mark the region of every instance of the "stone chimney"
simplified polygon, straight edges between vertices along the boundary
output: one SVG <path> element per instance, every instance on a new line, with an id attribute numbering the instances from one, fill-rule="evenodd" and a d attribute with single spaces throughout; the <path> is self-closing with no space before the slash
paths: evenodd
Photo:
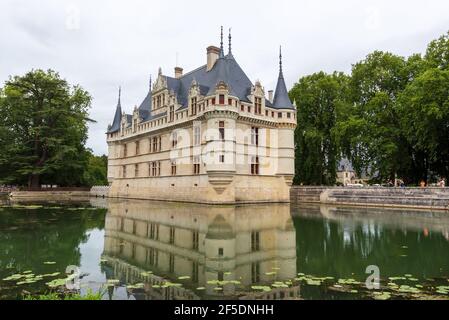
<path id="1" fill-rule="evenodd" d="M 213 46 L 209 46 L 207 49 L 207 71 L 210 71 L 213 67 L 215 63 L 218 59 L 219 58 L 220 48 Z"/>
<path id="2" fill-rule="evenodd" d="M 183 73 L 183 68 L 179 67 L 175 67 L 175 78 L 178 79 L 182 77 Z"/>
<path id="3" fill-rule="evenodd" d="M 269 90 L 268 93 L 268 99 L 272 104 L 273 102 L 273 90 Z"/>

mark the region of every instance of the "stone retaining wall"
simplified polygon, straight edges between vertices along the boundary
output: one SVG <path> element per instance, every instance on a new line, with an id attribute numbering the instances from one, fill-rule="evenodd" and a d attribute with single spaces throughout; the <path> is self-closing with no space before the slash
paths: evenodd
<path id="1" fill-rule="evenodd" d="M 69 200 L 75 198 L 84 199 L 88 199 L 90 195 L 90 191 L 12 191 L 9 196 L 11 199 L 18 200 L 46 201 L 51 200 L 49 201 L 56 200 Z"/>
<path id="2" fill-rule="evenodd" d="M 110 187 L 108 186 L 93 186 L 90 191 L 90 196 L 93 197 L 99 197 L 104 198 L 108 197 L 108 195 Z"/>
<path id="3" fill-rule="evenodd" d="M 361 188 L 351 187 L 310 187 L 294 186 L 291 190 L 291 202 L 308 203 L 318 203 L 340 205 L 372 206 L 413 208 L 430 209 L 444 209 L 449 210 L 449 188 L 398 188 L 366 187 Z"/>

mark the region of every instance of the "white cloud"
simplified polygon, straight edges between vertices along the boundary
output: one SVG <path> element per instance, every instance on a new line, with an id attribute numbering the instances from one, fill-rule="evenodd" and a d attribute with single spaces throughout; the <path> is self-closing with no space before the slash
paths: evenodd
<path id="1" fill-rule="evenodd" d="M 334 70 L 349 71 L 352 63 L 361 59 L 374 49 L 386 50 L 403 55 L 424 51 L 427 43 L 449 30 L 449 2 L 443 0 L 415 1 L 355 1 L 308 0 L 298 1 L 245 1 L 229 0 L 219 3 L 208 1 L 186 1 L 138 0 L 130 1 L 106 0 L 100 1 L 74 0 L 70 1 L 50 0 L 33 1 L 17 0 L 1 0 L 0 5 L 0 82 L 4 82 L 10 75 L 22 74 L 33 68 L 51 68 L 57 71 L 71 83 L 78 83 L 91 93 L 94 99 L 90 116 L 99 122 L 91 126 L 88 144 L 98 155 L 107 151 L 104 132 L 115 111 L 118 86 L 123 86 L 122 104 L 128 112 L 146 96 L 150 74 L 156 75 L 160 65 L 165 74 L 172 75 L 178 51 L 180 64 L 186 72 L 205 63 L 205 48 L 211 44 L 219 44 L 219 25 L 233 29 L 233 52 L 238 62 L 252 80 L 260 79 L 266 88 L 274 88 L 278 69 L 278 46 L 283 45 L 285 75 L 289 87 L 301 76 L 321 70 L 329 72 Z"/>

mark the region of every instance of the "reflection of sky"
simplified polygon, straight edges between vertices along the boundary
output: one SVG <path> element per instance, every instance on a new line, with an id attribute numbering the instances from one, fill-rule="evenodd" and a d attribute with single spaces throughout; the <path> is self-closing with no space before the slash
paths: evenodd
<path id="1" fill-rule="evenodd" d="M 80 273 L 83 274 L 87 273 L 88 275 L 81 279 L 81 292 L 82 295 L 86 294 L 88 289 L 89 288 L 96 292 L 102 287 L 104 288 L 104 286 L 107 281 L 105 272 L 101 271 L 101 256 L 104 249 L 104 230 L 94 229 L 87 232 L 88 241 L 80 245 L 81 260 L 80 263 Z M 123 299 L 136 300 L 133 296 L 128 297 L 127 291 L 125 287 L 114 287 L 114 299 Z M 106 292 L 104 299 L 110 298 Z M 83 284 L 88 284 L 88 287 L 83 287 Z"/>
<path id="2" fill-rule="evenodd" d="M 101 270 L 100 265 L 101 255 L 103 251 L 104 241 L 104 230 L 94 229 L 87 232 L 88 240 L 80 245 L 80 251 L 81 255 L 80 264 L 80 274 L 86 273 L 90 275 L 84 277 L 81 281 L 83 283 L 89 282 L 89 287 L 96 291 L 98 290 L 102 283 L 106 282 L 106 276 Z M 86 288 L 82 288 L 81 293 L 85 294 L 87 290 Z"/>

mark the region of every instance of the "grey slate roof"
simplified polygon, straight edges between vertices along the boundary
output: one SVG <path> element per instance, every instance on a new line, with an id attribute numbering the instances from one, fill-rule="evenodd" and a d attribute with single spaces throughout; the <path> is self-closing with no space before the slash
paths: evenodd
<path id="1" fill-rule="evenodd" d="M 184 75 L 178 79 L 172 77 L 166 76 L 168 90 L 175 92 L 178 102 L 181 106 L 178 110 L 188 108 L 188 92 L 194 80 L 199 86 L 201 95 L 205 96 L 214 93 L 216 85 L 221 81 L 225 82 L 228 86 L 231 95 L 238 97 L 241 101 L 250 102 L 249 97 L 253 84 L 236 61 L 231 51 L 225 57 L 221 46 L 219 58 L 212 69 L 207 72 L 207 65 L 204 65 Z M 282 71 L 282 61 L 273 103 L 265 99 L 266 106 L 277 109 L 295 109 L 289 98 Z M 140 116 L 144 122 L 167 115 L 166 113 L 153 117 L 151 111 L 152 95 L 150 90 L 138 109 Z M 115 116 L 114 121 L 109 133 L 120 130 L 121 106 L 120 108 L 120 114 Z"/>
<path id="2" fill-rule="evenodd" d="M 116 132 L 120 130 L 120 123 L 122 115 L 121 102 L 121 90 L 119 90 L 119 96 L 115 114 L 113 122 L 107 133 L 112 133 Z"/>
<path id="3" fill-rule="evenodd" d="M 288 95 L 288 93 L 285 82 L 283 74 L 282 65 L 282 55 L 280 52 L 280 67 L 278 80 L 274 97 L 273 103 L 273 107 L 277 109 L 295 109 Z"/>

